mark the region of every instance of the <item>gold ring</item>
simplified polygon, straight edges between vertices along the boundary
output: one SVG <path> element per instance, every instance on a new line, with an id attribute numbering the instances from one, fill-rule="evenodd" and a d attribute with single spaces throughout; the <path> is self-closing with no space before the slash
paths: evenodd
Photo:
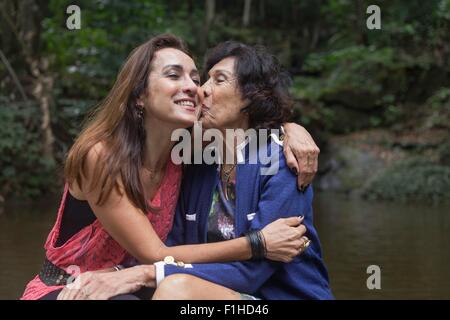
<path id="1" fill-rule="evenodd" d="M 300 247 L 302 251 L 309 247 L 310 243 L 310 240 L 307 240 L 303 242 Z"/>
<path id="2" fill-rule="evenodd" d="M 304 247 L 305 249 L 309 247 L 311 242 L 311 240 L 307 240 L 304 244 Z"/>

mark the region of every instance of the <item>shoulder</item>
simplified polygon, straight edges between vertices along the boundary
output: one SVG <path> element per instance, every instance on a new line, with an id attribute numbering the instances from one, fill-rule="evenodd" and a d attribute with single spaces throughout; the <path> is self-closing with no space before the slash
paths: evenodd
<path id="1" fill-rule="evenodd" d="M 98 142 L 95 144 L 87 151 L 86 156 L 86 163 L 89 167 L 90 166 L 97 163 L 98 161 L 103 160 L 107 152 L 106 144 L 103 142 Z"/>
<path id="2" fill-rule="evenodd" d="M 288 165 L 284 154 L 283 145 L 272 140 L 269 144 L 271 148 L 270 162 L 267 164 L 261 165 L 259 172 L 260 178 L 260 188 L 270 195 L 269 198 L 277 199 L 277 201 L 285 201 L 289 199 L 298 199 L 298 205 L 311 204 L 313 197 L 313 189 L 311 185 L 303 192 L 300 191 L 297 186 L 297 177 L 290 169 Z"/>
<path id="3" fill-rule="evenodd" d="M 72 195 L 79 199 L 85 199 L 85 184 L 91 185 L 94 180 L 93 178 L 96 174 L 101 167 L 100 166 L 105 163 L 106 148 L 105 143 L 101 142 L 97 142 L 86 151 L 84 155 L 78 155 L 80 158 L 80 168 L 79 166 L 80 174 L 79 179 L 73 179 L 69 184 L 69 189 Z"/>
<path id="4" fill-rule="evenodd" d="M 261 167 L 267 172 L 266 175 L 273 176 L 279 175 L 279 174 L 283 175 L 292 176 L 295 180 L 295 175 L 291 172 L 287 164 L 283 149 L 283 144 L 281 140 L 271 138 L 265 147 L 265 151 L 259 148 L 258 153 L 258 161 Z"/>
<path id="5" fill-rule="evenodd" d="M 268 187 L 276 192 L 285 192 L 289 190 L 292 194 L 296 194 L 309 197 L 312 193 L 312 186 L 308 186 L 307 192 L 302 193 L 298 190 L 297 183 L 297 177 L 291 170 L 288 165 L 285 157 L 282 143 L 275 141 L 270 141 L 268 144 L 268 148 L 267 153 L 270 154 L 263 163 L 260 160 L 258 167 L 258 172 L 252 173 L 259 176 L 260 188 L 265 190 Z M 274 184 L 278 187 L 273 188 Z"/>

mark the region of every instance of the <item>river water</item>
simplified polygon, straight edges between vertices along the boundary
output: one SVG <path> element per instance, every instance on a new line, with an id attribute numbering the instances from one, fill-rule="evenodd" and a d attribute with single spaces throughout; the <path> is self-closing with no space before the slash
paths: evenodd
<path id="1" fill-rule="evenodd" d="M 337 299 L 450 299 L 450 205 L 432 205 L 413 203 L 397 203 L 351 199 L 332 193 L 317 193 L 314 201 L 315 215 L 315 222 L 322 244 L 324 258 L 328 268 L 333 291 Z M 12 203 L 8 205 L 0 216 L 0 299 L 17 299 L 21 294 L 26 283 L 38 272 L 44 257 L 43 244 L 49 231 L 53 225 L 59 200 L 52 197 L 42 201 L 29 204 Z M 372 273 L 368 274 L 366 269 L 373 264 L 380 268 L 380 289 L 367 289 L 367 279 Z"/>

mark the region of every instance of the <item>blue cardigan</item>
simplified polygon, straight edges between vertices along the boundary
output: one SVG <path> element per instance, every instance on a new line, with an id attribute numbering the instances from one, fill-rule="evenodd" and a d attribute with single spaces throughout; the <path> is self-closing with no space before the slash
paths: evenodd
<path id="1" fill-rule="evenodd" d="M 311 241 L 309 248 L 289 263 L 274 262 L 269 260 L 200 264 L 192 264 L 193 268 L 181 268 L 174 265 L 164 265 L 165 276 L 177 273 L 183 273 L 193 275 L 243 293 L 255 295 L 264 299 L 333 299 L 325 266 L 322 260 L 320 242 L 313 224 L 313 216 L 312 207 L 313 191 L 311 186 L 303 193 L 297 190 L 296 176 L 290 172 L 285 160 L 282 149 L 279 145 L 272 141 L 273 154 L 278 161 L 272 162 L 272 168 L 278 167 L 278 173 L 274 175 L 261 175 L 261 168 L 268 168 L 269 164 L 262 164 L 257 155 L 257 164 L 248 164 L 251 154 L 245 158 L 245 162 L 236 166 L 236 189 L 235 234 L 240 235 L 251 229 L 260 229 L 279 218 L 305 215 L 304 224 L 307 229 L 306 235 Z M 166 242 L 168 246 L 207 243 L 207 224 L 214 188 L 218 182 L 217 165 L 201 165 L 191 165 L 186 168 L 181 188 L 181 192 L 176 211 L 173 228 Z M 246 154 L 250 153 L 247 147 Z"/>

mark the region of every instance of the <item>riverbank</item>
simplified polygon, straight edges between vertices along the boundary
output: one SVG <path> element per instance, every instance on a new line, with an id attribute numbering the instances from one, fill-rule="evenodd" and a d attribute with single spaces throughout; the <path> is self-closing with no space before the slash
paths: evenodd
<path id="1" fill-rule="evenodd" d="M 354 197 L 361 197 L 375 199 L 400 200 L 450 201 L 450 140 L 447 129 L 407 130 L 398 131 L 382 129 L 370 129 L 349 134 L 330 136 L 320 157 L 319 172 L 314 184 L 317 189 L 344 193 Z"/>

